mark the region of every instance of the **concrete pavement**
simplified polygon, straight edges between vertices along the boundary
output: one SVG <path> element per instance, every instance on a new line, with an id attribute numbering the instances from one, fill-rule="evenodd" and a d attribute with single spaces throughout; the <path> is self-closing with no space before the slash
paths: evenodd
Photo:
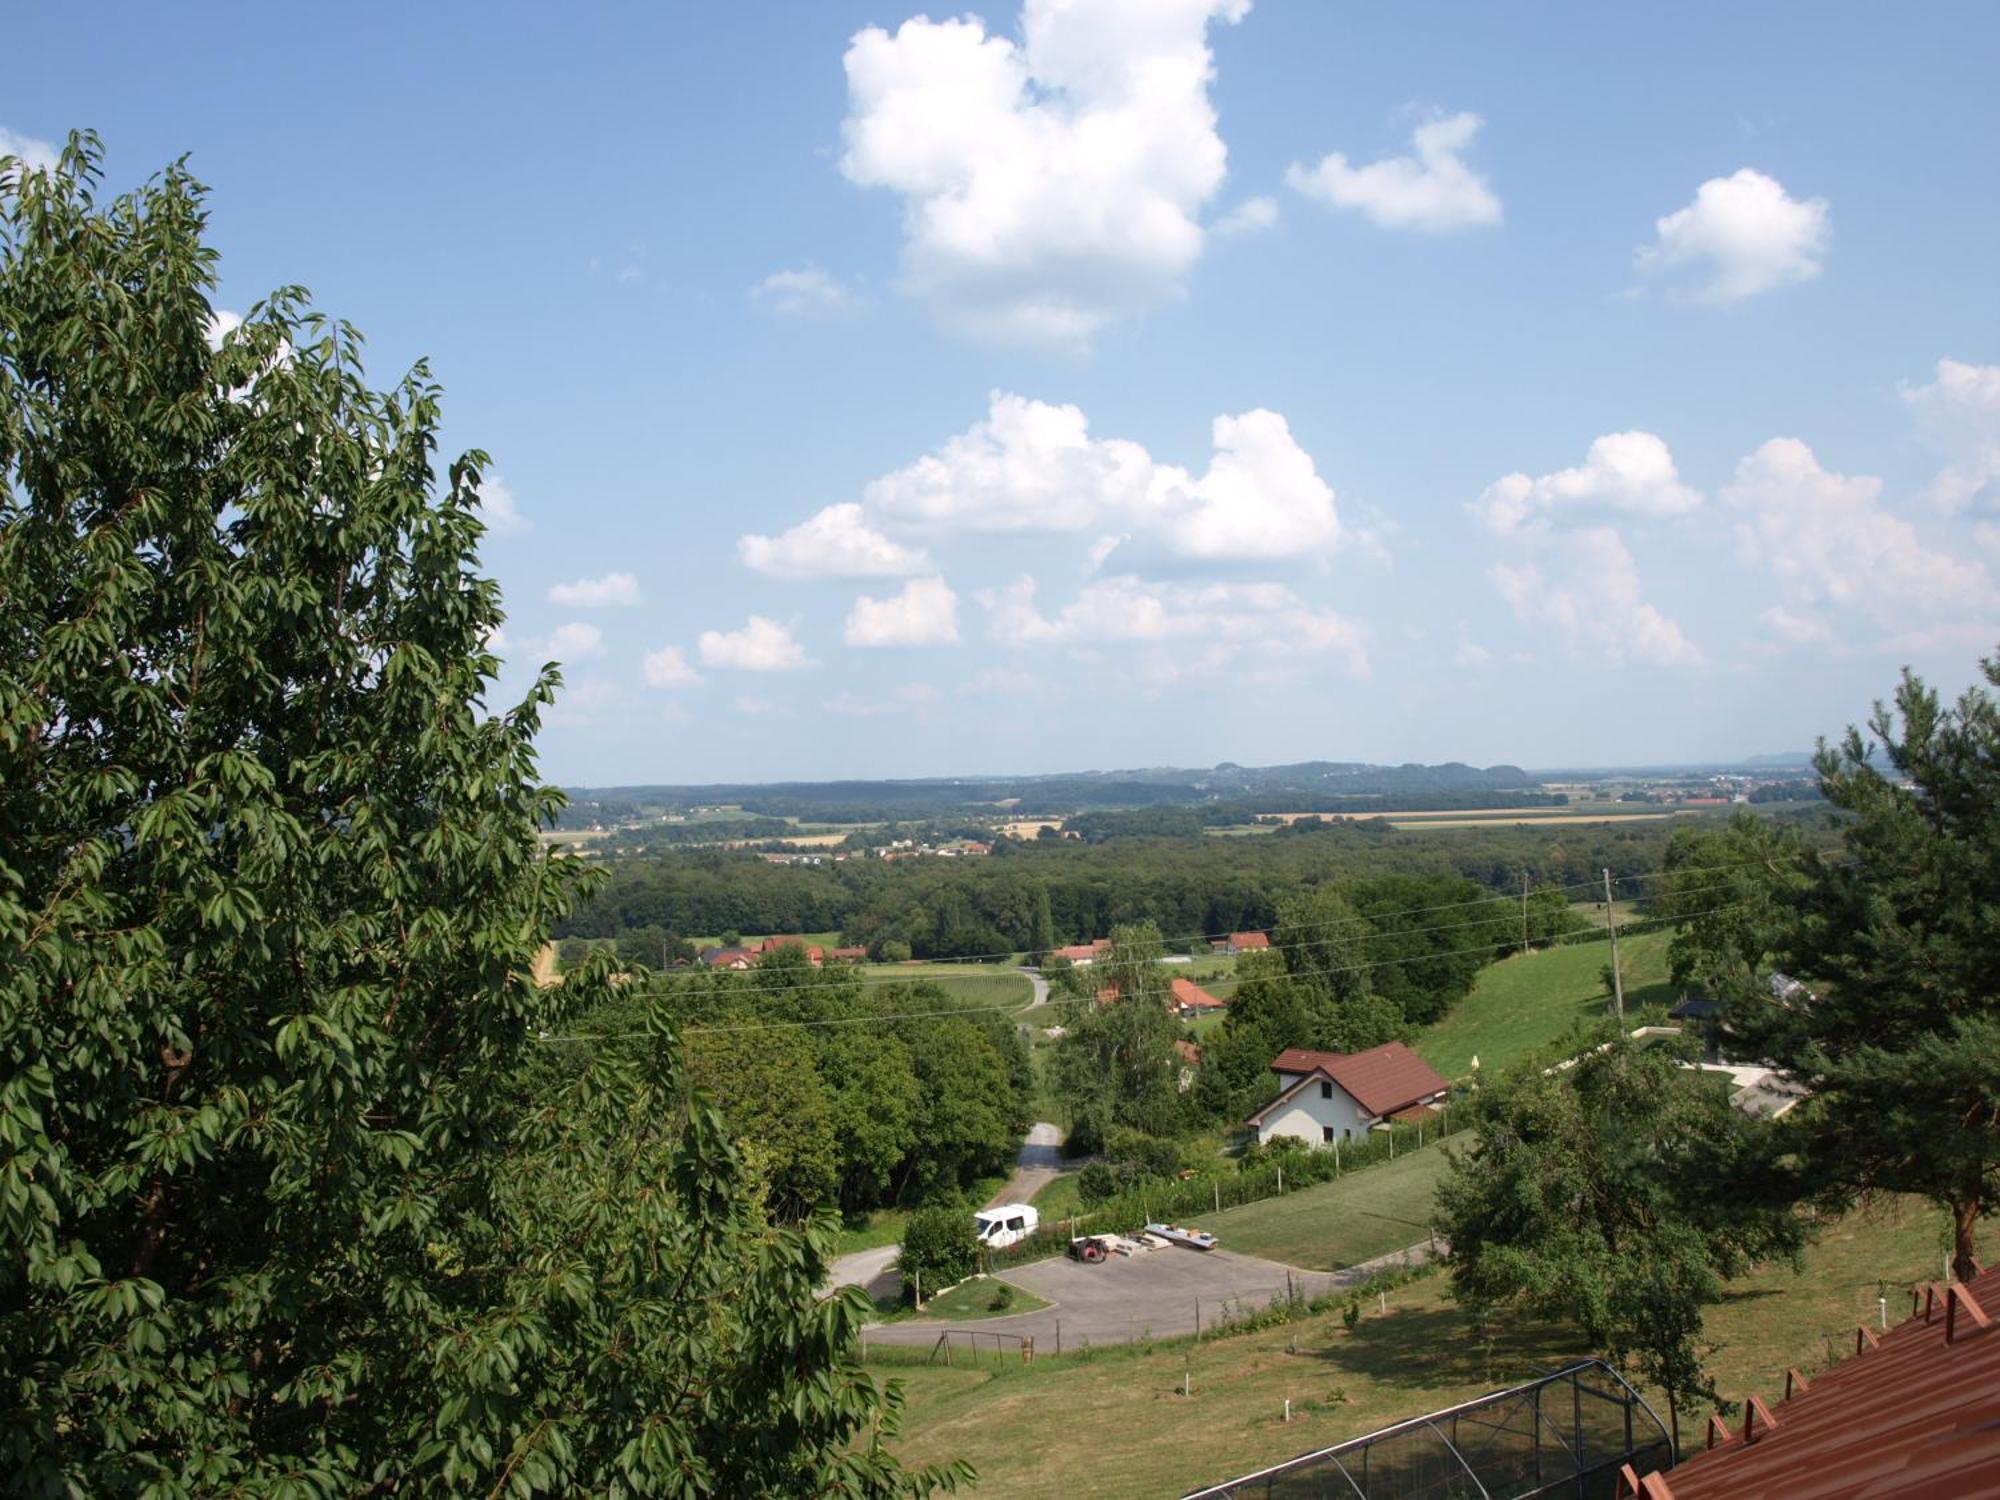
<path id="1" fill-rule="evenodd" d="M 1008 1203 L 1025 1203 L 1064 1170 L 1060 1152 L 1061 1131 L 1059 1126 L 1049 1122 L 1038 1122 L 1031 1126 L 1018 1155 L 1015 1171 L 1009 1180 L 985 1206 L 990 1207 Z"/>
<path id="2" fill-rule="evenodd" d="M 932 1345 L 946 1326 L 1033 1337 L 1038 1352 L 1055 1352 L 1059 1338 L 1064 1349 L 1190 1334 L 1224 1318 L 1263 1307 L 1287 1294 L 1288 1285 L 1297 1296 L 1314 1297 L 1357 1283 L 1389 1267 L 1428 1260 L 1431 1247 L 1428 1242 L 1333 1273 L 1301 1271 L 1281 1263 L 1219 1249 L 1207 1253 L 1175 1248 L 1118 1257 L 1091 1266 L 1062 1256 L 1014 1268 L 1001 1278 L 1051 1303 L 1031 1313 L 971 1321 L 959 1326 L 924 1320 L 869 1327 L 869 1342 Z"/>

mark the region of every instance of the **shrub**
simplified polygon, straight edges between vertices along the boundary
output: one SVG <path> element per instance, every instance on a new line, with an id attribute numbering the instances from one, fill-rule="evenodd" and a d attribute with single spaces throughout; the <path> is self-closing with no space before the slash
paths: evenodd
<path id="1" fill-rule="evenodd" d="M 913 1300 L 919 1281 L 934 1292 L 961 1281 L 976 1268 L 979 1247 L 972 1217 L 963 1207 L 937 1207 L 918 1209 L 906 1223 L 898 1264 L 905 1296 Z"/>
<path id="2" fill-rule="evenodd" d="M 1103 1162 L 1094 1161 L 1083 1167 L 1077 1178 L 1077 1189 L 1080 1200 L 1087 1207 L 1094 1206 L 1109 1199 L 1116 1194 L 1119 1185 L 1115 1174 L 1110 1166 Z"/>
<path id="3" fill-rule="evenodd" d="M 1181 1162 L 1180 1149 L 1175 1142 L 1128 1128 L 1115 1128 L 1110 1132 L 1106 1145 L 1107 1154 L 1121 1179 L 1128 1181 L 1143 1177 L 1170 1179 L 1177 1175 Z"/>

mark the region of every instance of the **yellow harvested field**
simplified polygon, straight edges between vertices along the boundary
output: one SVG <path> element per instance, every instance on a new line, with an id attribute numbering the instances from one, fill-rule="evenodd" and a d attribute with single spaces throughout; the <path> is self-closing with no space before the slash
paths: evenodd
<path id="1" fill-rule="evenodd" d="M 1031 839 L 1037 837 L 1043 828 L 1050 828 L 1060 832 L 1063 827 L 1063 819 L 1025 819 L 1012 821 L 1000 825 L 999 831 L 1009 838 L 1019 840 Z"/>
<path id="2" fill-rule="evenodd" d="M 1573 813 L 1552 817 L 1520 817 L 1488 815 L 1481 817 L 1434 818 L 1412 819 L 1389 815 L 1393 827 L 1408 829 L 1527 826 L 1622 823 L 1666 819 L 1676 815 L 1669 812 L 1630 814 L 1607 814 Z"/>
<path id="3" fill-rule="evenodd" d="M 1584 810 L 1569 806 L 1548 807 L 1428 810 L 1405 810 L 1385 809 L 1378 811 L 1335 813 L 1301 812 L 1257 815 L 1258 822 L 1290 824 L 1306 818 L 1321 818 L 1329 821 L 1386 820 L 1399 827 L 1461 827 L 1490 825 L 1588 823 L 1655 820 L 1676 816 L 1672 811 L 1634 813 Z"/>

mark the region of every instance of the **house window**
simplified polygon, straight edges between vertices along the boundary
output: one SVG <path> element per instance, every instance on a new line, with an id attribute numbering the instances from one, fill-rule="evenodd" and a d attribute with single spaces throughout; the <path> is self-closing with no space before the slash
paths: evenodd
<path id="1" fill-rule="evenodd" d="M 1327 1081 L 1322 1081 L 1320 1085 L 1320 1098 L 1330 1100 L 1333 1096 L 1333 1086 L 1331 1082 Z"/>
<path id="2" fill-rule="evenodd" d="M 1332 1143 L 1336 1137 L 1333 1126 L 1322 1126 L 1322 1135 L 1323 1143 Z"/>

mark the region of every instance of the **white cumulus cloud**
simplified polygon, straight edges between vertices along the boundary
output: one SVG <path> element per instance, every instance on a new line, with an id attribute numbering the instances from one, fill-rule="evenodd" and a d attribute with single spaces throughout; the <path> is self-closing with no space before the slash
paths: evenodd
<path id="1" fill-rule="evenodd" d="M 1005 646 L 1133 644 L 1176 642 L 1208 643 L 1235 652 L 1280 659 L 1310 652 L 1334 657 L 1350 676 L 1365 677 L 1369 670 L 1364 630 L 1359 623 L 1328 608 L 1312 605 L 1287 586 L 1275 583 L 1162 583 L 1126 574 L 1089 581 L 1056 614 L 1043 614 L 1037 603 L 1038 584 L 1026 575 L 1001 588 L 980 593 L 992 638 Z"/>
<path id="2" fill-rule="evenodd" d="M 55 145 L 47 141 L 0 127 L 0 156 L 14 156 L 30 170 L 52 170 L 58 164 L 59 150 Z"/>
<path id="3" fill-rule="evenodd" d="M 1226 154 L 1208 91 L 1214 69 L 1206 33 L 1210 21 L 1235 22 L 1248 11 L 1248 0 L 1025 0 L 1018 41 L 988 30 L 978 18 L 906 20 L 893 34 L 872 26 L 855 35 L 844 58 L 849 104 L 841 169 L 858 186 L 887 188 L 903 197 L 904 280 L 948 328 L 1002 344 L 1082 348 L 1107 324 L 1175 296 L 1204 243 L 1199 214 L 1225 178 Z"/>
<path id="4" fill-rule="evenodd" d="M 554 585 L 548 591 L 549 602 L 573 608 L 596 608 L 636 606 L 644 602 L 636 579 L 631 573 L 614 571 L 600 578 L 586 578 Z"/>
<path id="5" fill-rule="evenodd" d="M 739 539 L 739 553 L 748 567 L 767 576 L 789 579 L 821 577 L 904 577 L 930 567 L 924 551 L 895 542 L 869 525 L 860 503 L 829 505 L 807 520 L 777 536 L 747 535 Z"/>
<path id="6" fill-rule="evenodd" d="M 1933 382 L 1905 389 L 1902 395 L 1916 415 L 1922 434 L 1949 459 L 1930 487 L 1930 498 L 1946 512 L 1958 512 L 1988 492 L 2000 475 L 2000 365 L 1975 365 L 1947 358 L 1939 360 Z"/>
<path id="7" fill-rule="evenodd" d="M 1294 191 L 1333 207 L 1358 211 L 1382 228 L 1445 232 L 1500 224 L 1504 208 L 1486 178 L 1468 166 L 1463 156 L 1484 123 L 1478 115 L 1464 112 L 1428 119 L 1413 130 L 1412 153 L 1355 167 L 1343 153 L 1330 153 L 1312 168 L 1293 163 L 1285 178 Z"/>
<path id="8" fill-rule="evenodd" d="M 1895 645 L 1958 639 L 1987 644 L 2000 626 L 2000 595 L 1982 562 L 1925 546 L 1912 524 L 1881 505 L 1881 479 L 1828 472 L 1806 444 L 1794 438 L 1770 439 L 1740 462 L 1731 483 L 1721 491 L 1722 500 L 1740 517 L 1736 537 L 1746 561 L 1768 570 L 1779 585 L 1779 613 L 1765 617 L 1779 634 L 1792 642 L 1828 638 L 1827 613 L 1846 610 L 1866 621 L 1877 638 Z"/>
<path id="9" fill-rule="evenodd" d="M 1739 301 L 1785 284 L 1809 280 L 1819 274 L 1830 240 L 1830 210 L 1825 199 L 1794 200 L 1776 179 L 1748 167 L 1701 184 L 1692 203 L 1656 221 L 1656 242 L 1636 252 L 1640 270 L 1666 272 L 1684 269 L 1696 274 L 1695 299 L 1718 304 Z"/>
<path id="10" fill-rule="evenodd" d="M 602 656 L 605 650 L 603 634 L 600 628 L 587 622 L 570 622 L 559 626 L 552 632 L 546 644 L 545 654 L 554 660 L 568 662 L 580 661 Z"/>
<path id="11" fill-rule="evenodd" d="M 741 629 L 733 631 L 704 630 L 698 635 L 697 644 L 701 662 L 708 667 L 763 672 L 794 670 L 812 665 L 788 627 L 766 617 L 752 614 Z"/>
<path id="12" fill-rule="evenodd" d="M 986 418 L 917 462 L 871 483 L 865 492 L 866 510 L 891 522 L 942 530 L 1007 531 L 1074 531 L 1116 524 L 1149 537 L 1181 556 L 1209 559 L 1283 559 L 1332 549 L 1343 536 L 1334 496 L 1280 414 L 1262 409 L 1214 419 L 1214 454 L 1204 474 L 1158 462 L 1136 441 L 1093 438 L 1083 411 L 996 392 Z"/>
<path id="13" fill-rule="evenodd" d="M 489 473 L 482 477 L 477 487 L 482 515 L 488 530 L 494 536 L 518 535 L 531 530 L 533 525 L 521 514 L 514 493 L 497 474 Z"/>
<path id="14" fill-rule="evenodd" d="M 1535 477 L 1522 473 L 1508 474 L 1488 487 L 1472 505 L 1473 513 L 1493 532 L 1513 532 L 1568 511 L 1599 509 L 1651 517 L 1675 516 L 1700 508 L 1701 494 L 1681 482 L 1668 445 L 1658 436 L 1641 430 L 1602 435 L 1593 441 L 1582 465 Z"/>
<path id="15" fill-rule="evenodd" d="M 823 321 L 847 317 L 859 310 L 859 299 L 849 287 L 830 273 L 816 266 L 782 270 L 765 277 L 750 289 L 751 301 L 778 316 Z"/>
<path id="16" fill-rule="evenodd" d="M 646 654 L 642 663 L 643 676 L 648 686 L 658 689 L 672 690 L 699 685 L 702 679 L 688 662 L 682 647 L 668 644 Z"/>
<path id="17" fill-rule="evenodd" d="M 1542 557 L 1521 564 L 1494 564 L 1488 576 L 1522 625 L 1554 631 L 1574 655 L 1594 656 L 1614 665 L 1633 663 L 1664 666 L 1700 666 L 1704 656 L 1677 623 L 1645 599 L 1636 562 L 1616 529 L 1599 525 L 1553 539 Z"/>
<path id="18" fill-rule="evenodd" d="M 940 577 L 912 579 L 899 593 L 879 600 L 865 595 L 858 597 L 845 622 L 844 641 L 849 646 L 867 648 L 908 647 L 956 644 L 959 639 L 957 616 L 958 597 Z"/>
<path id="19" fill-rule="evenodd" d="M 1213 223 L 1214 232 L 1223 235 L 1238 235 L 1258 232 L 1272 228 L 1277 224 L 1280 214 L 1278 202 L 1274 197 L 1259 195 L 1242 200 Z"/>

